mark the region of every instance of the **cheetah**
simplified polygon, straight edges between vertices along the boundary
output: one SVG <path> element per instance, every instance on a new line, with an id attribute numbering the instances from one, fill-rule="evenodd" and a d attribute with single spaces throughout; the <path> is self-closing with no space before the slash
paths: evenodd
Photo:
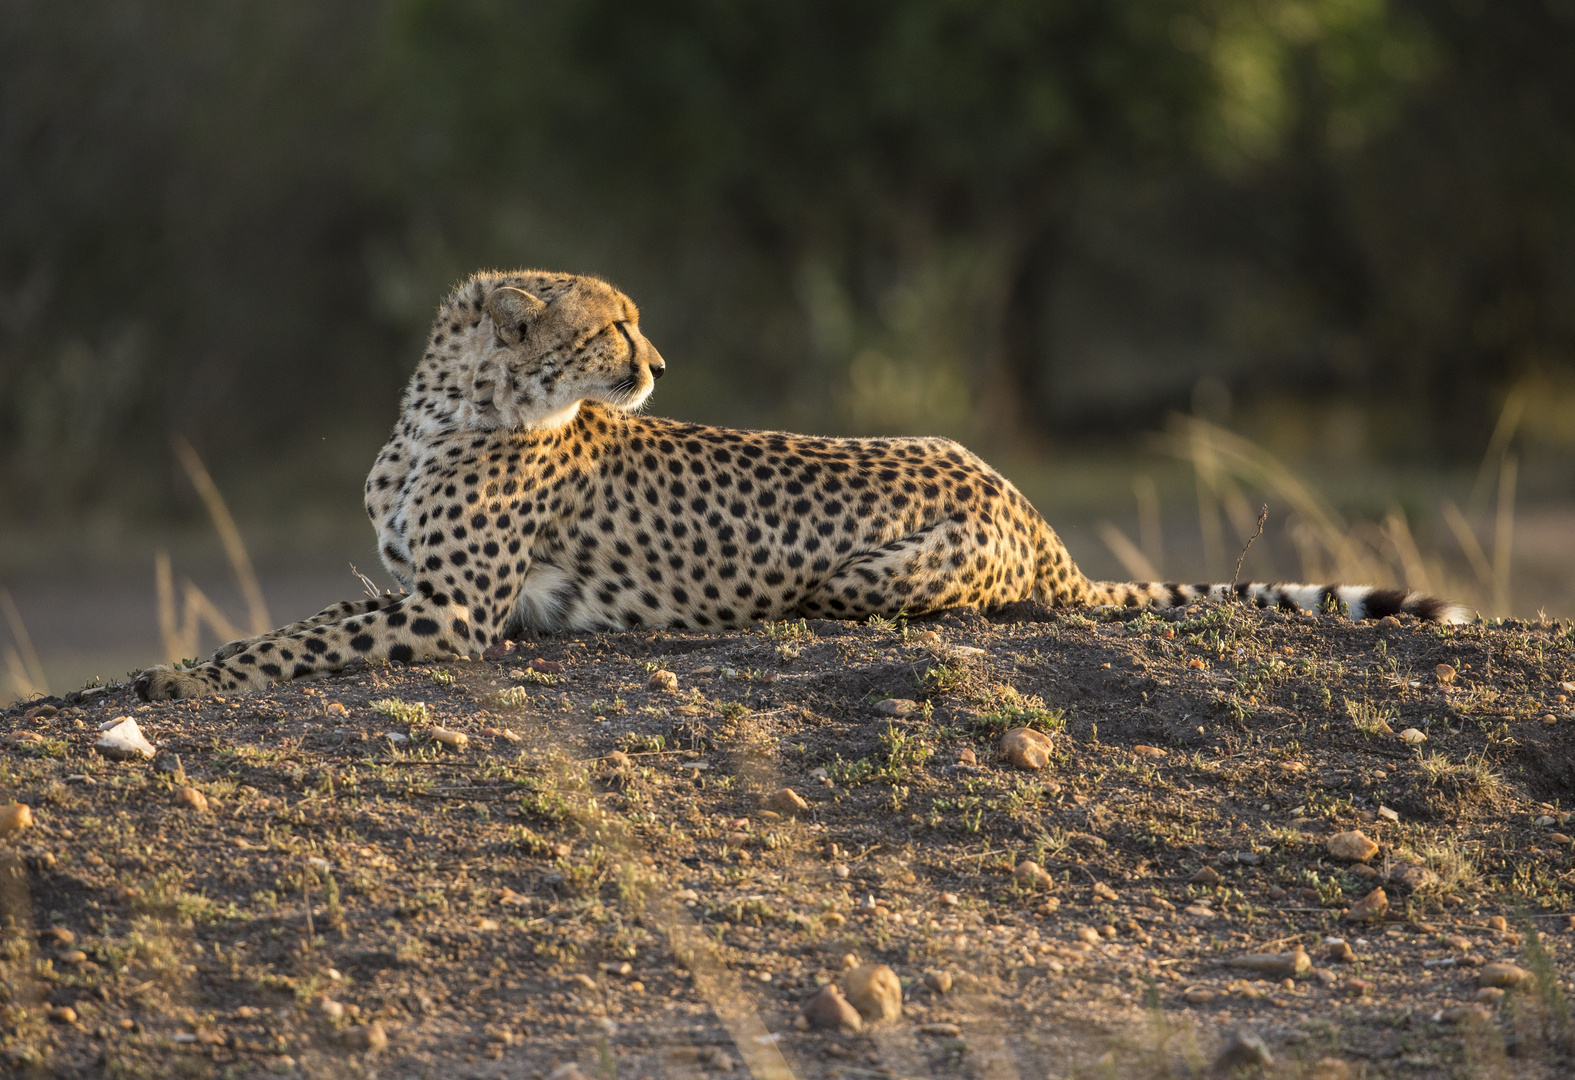
<path id="1" fill-rule="evenodd" d="M 1206 598 L 1312 611 L 1337 600 L 1357 619 L 1405 612 L 1430 621 L 1459 621 L 1459 608 L 1429 596 L 1373 587 L 1272 584 L 1198 585 L 1090 581 L 1080 572 L 1055 532 L 1010 482 L 963 446 L 944 438 L 834 438 L 703 426 L 640 414 L 667 365 L 639 328 L 639 311 L 628 297 L 597 277 L 523 271 L 478 273 L 453 291 L 438 311 L 425 352 L 403 395 L 400 416 L 365 485 L 365 507 L 376 529 L 382 562 L 405 592 L 334 605 L 310 619 L 222 647 L 209 662 L 181 670 L 160 666 L 139 673 L 134 688 L 147 701 L 244 691 L 341 668 L 356 657 L 413 663 L 478 652 L 521 631 L 610 631 L 658 627 L 716 630 L 791 617 L 858 619 L 961 607 L 988 611 L 1024 599 L 1055 607 L 1098 605 L 1174 607 Z"/>

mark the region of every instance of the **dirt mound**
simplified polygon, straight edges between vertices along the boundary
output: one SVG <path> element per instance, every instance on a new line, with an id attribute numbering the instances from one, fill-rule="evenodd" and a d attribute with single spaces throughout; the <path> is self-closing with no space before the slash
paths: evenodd
<path id="1" fill-rule="evenodd" d="M 5 921 L 2 1055 L 64 1075 L 366 1075 L 543 1076 L 572 1061 L 588 1076 L 750 1071 L 767 1076 L 972 1075 L 1010 1066 L 1022 1077 L 1106 1069 L 1138 1077 L 1205 1065 L 1238 1026 L 1275 1060 L 1445 1076 L 1491 1053 L 1509 1076 L 1569 1069 L 1569 911 L 1575 910 L 1566 807 L 1575 795 L 1575 633 L 1559 625 L 1437 626 L 1207 607 L 1171 613 L 1060 614 L 1027 605 L 988 619 L 964 612 L 911 623 L 777 623 L 725 635 L 654 632 L 538 638 L 491 659 L 358 670 L 253 696 L 140 706 L 123 686 L 11 710 L 0 721 L 0 801 L 28 803 L 34 822 L 0 837 Z M 822 1028 L 800 1018 L 807 1001 L 852 969 L 886 964 L 904 989 L 901 1017 Z M 93 749 L 101 723 L 128 714 L 160 751 L 155 761 L 109 761 Z M 998 753 L 1002 735 L 1019 727 L 1048 737 L 1046 769 L 1014 769 Z M 1358 829 L 1379 848 L 1364 864 L 1331 857 L 1329 838 Z M 1508 991 L 1478 991 L 1493 960 L 1519 964 Z"/>

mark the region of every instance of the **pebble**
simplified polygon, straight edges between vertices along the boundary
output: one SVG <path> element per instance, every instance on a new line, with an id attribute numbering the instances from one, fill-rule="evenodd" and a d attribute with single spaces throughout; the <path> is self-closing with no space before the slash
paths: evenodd
<path id="1" fill-rule="evenodd" d="M 1331 962 L 1340 963 L 1352 963 L 1356 962 L 1356 957 L 1349 943 L 1342 939 L 1334 939 L 1327 944 L 1326 959 Z"/>
<path id="2" fill-rule="evenodd" d="M 941 892 L 939 899 L 940 903 L 944 906 L 951 907 L 957 906 L 960 902 L 960 898 L 956 893 L 950 892 Z"/>
<path id="3" fill-rule="evenodd" d="M 1485 986 L 1478 989 L 1473 996 L 1474 1000 L 1480 1003 L 1490 1005 L 1496 1005 L 1502 1002 L 1507 993 L 1503 988 L 1495 986 Z"/>
<path id="4" fill-rule="evenodd" d="M 953 982 L 952 975 L 946 970 L 928 972 L 924 975 L 923 980 L 924 985 L 933 992 L 940 994 L 946 994 L 952 988 Z"/>
<path id="5" fill-rule="evenodd" d="M 48 1018 L 55 1023 L 64 1024 L 75 1024 L 78 1018 L 76 1010 L 70 1006 L 56 1006 L 48 1009 Z"/>
<path id="6" fill-rule="evenodd" d="M 965 747 L 958 754 L 958 764 L 968 766 L 975 766 L 978 764 L 976 755 L 973 749 Z"/>
<path id="7" fill-rule="evenodd" d="M 203 792 L 191 786 L 182 786 L 175 789 L 173 800 L 175 805 L 189 809 L 195 812 L 206 812 L 209 808 L 208 800 Z"/>
<path id="8" fill-rule="evenodd" d="M 889 698 L 876 703 L 875 711 L 882 715 L 901 717 L 911 716 L 919 707 L 917 702 L 909 699 Z"/>
<path id="9" fill-rule="evenodd" d="M 1436 884 L 1441 880 L 1435 872 L 1419 864 L 1407 863 L 1392 869 L 1388 879 L 1412 891 Z"/>
<path id="10" fill-rule="evenodd" d="M 1381 886 L 1360 899 L 1347 910 L 1344 917 L 1347 921 L 1358 922 L 1371 921 L 1382 918 L 1388 907 L 1388 897 Z"/>
<path id="11" fill-rule="evenodd" d="M 388 1046 L 388 1036 L 381 1023 L 375 1022 L 369 1025 L 353 1028 L 345 1033 L 344 1041 L 353 1048 L 361 1050 L 370 1055 L 375 1055 Z"/>
<path id="12" fill-rule="evenodd" d="M 955 1038 L 961 1035 L 961 1027 L 954 1023 L 942 1022 L 920 1024 L 914 1029 L 917 1033 L 934 1036 Z"/>
<path id="13" fill-rule="evenodd" d="M 633 972 L 632 964 L 627 961 L 620 961 L 616 962 L 608 961 L 599 964 L 599 968 L 603 973 L 620 978 L 628 978 Z"/>
<path id="14" fill-rule="evenodd" d="M 485 737 L 498 738 L 508 742 L 516 744 L 522 742 L 522 737 L 507 727 L 497 727 L 487 726 L 480 729 L 479 734 Z"/>
<path id="15" fill-rule="evenodd" d="M 1366 996 L 1373 989 L 1373 984 L 1360 978 L 1352 977 L 1344 980 L 1339 984 L 1340 991 L 1349 996 L 1357 997 Z"/>
<path id="16" fill-rule="evenodd" d="M 345 1015 L 345 1006 L 338 1001 L 325 997 L 319 1003 L 319 1009 L 324 1016 L 331 1021 L 337 1021 Z"/>
<path id="17" fill-rule="evenodd" d="M 1532 977 L 1529 972 L 1512 963 L 1504 961 L 1485 964 L 1478 974 L 1479 985 L 1485 987 L 1497 987 L 1511 989 L 1518 987 L 1530 981 Z"/>
<path id="18" fill-rule="evenodd" d="M 1076 931 L 1076 936 L 1081 940 L 1093 944 L 1101 943 L 1104 939 L 1097 929 L 1089 926 L 1081 926 Z"/>
<path id="19" fill-rule="evenodd" d="M 809 1026 L 822 1029 L 856 1032 L 862 1030 L 863 1022 L 859 1013 L 842 995 L 835 985 L 826 985 L 803 1006 L 802 1016 Z"/>
<path id="20" fill-rule="evenodd" d="M 649 690 L 656 691 L 677 692 L 679 685 L 677 674 L 667 669 L 657 669 L 650 674 L 647 685 Z"/>
<path id="21" fill-rule="evenodd" d="M 1052 742 L 1048 736 L 1030 728 L 1014 728 L 1003 734 L 1000 744 L 1000 751 L 1009 763 L 1016 767 L 1031 770 L 1042 770 L 1049 764 Z"/>
<path id="22" fill-rule="evenodd" d="M 1293 978 L 1311 970 L 1312 962 L 1304 948 L 1299 946 L 1291 952 L 1259 954 L 1247 954 L 1228 961 L 1230 966 L 1254 971 L 1266 977 L 1279 978 Z"/>
<path id="23" fill-rule="evenodd" d="M 100 738 L 94 745 L 96 750 L 103 756 L 116 760 L 151 760 L 155 754 L 155 749 L 142 734 L 134 719 L 128 716 L 118 718 L 102 731 Z"/>
<path id="24" fill-rule="evenodd" d="M 790 787 L 783 787 L 778 789 L 767 798 L 766 804 L 769 809 L 784 816 L 795 817 L 808 811 L 810 805 Z"/>
<path id="25" fill-rule="evenodd" d="M 39 939 L 42 944 L 63 947 L 75 943 L 75 935 L 69 928 L 54 926 L 39 932 Z"/>
<path id="26" fill-rule="evenodd" d="M 1260 1037 L 1250 1029 L 1242 1028 L 1235 1031 L 1215 1061 L 1215 1070 L 1227 1073 L 1236 1068 L 1269 1067 L 1274 1063 L 1273 1055 Z"/>
<path id="27" fill-rule="evenodd" d="M 435 726 L 432 730 L 432 737 L 438 742 L 451 749 L 462 750 L 467 747 L 469 740 L 468 736 L 463 732 Z"/>
<path id="28" fill-rule="evenodd" d="M 1132 751 L 1137 755 L 1153 759 L 1157 759 L 1166 756 L 1166 751 L 1158 747 L 1144 744 L 1135 744 Z"/>
<path id="29" fill-rule="evenodd" d="M 902 1010 L 902 988 L 898 977 L 890 967 L 882 964 L 860 966 L 848 972 L 843 979 L 847 1001 L 855 1008 L 865 1021 L 874 1022 L 900 1018 Z"/>
<path id="30" fill-rule="evenodd" d="M 1418 729 L 1413 727 L 1402 730 L 1399 734 L 1400 739 L 1411 745 L 1419 745 L 1427 740 L 1427 735 Z"/>
<path id="31" fill-rule="evenodd" d="M 1219 996 L 1217 992 L 1207 987 L 1195 986 L 1186 989 L 1182 996 L 1184 1001 L 1193 1005 L 1202 1005 L 1212 1003 Z"/>
<path id="32" fill-rule="evenodd" d="M 1435 666 L 1435 674 L 1439 683 L 1444 684 L 1448 684 L 1452 683 L 1456 675 L 1456 670 L 1450 665 L 1446 663 L 1441 663 Z"/>
<path id="33" fill-rule="evenodd" d="M 1208 866 L 1204 866 L 1189 878 L 1189 883 L 1215 887 L 1221 883 L 1222 877 L 1216 870 Z"/>
<path id="34" fill-rule="evenodd" d="M 1506 919 L 1500 915 L 1495 915 L 1488 918 L 1486 921 L 1488 927 L 1493 930 L 1502 933 L 1506 931 L 1508 927 Z"/>
<path id="35" fill-rule="evenodd" d="M 1014 878 L 1018 886 L 1024 888 L 1048 888 L 1053 882 L 1051 875 L 1039 864 L 1031 860 L 1024 860 L 1018 864 L 1014 871 Z"/>
<path id="36" fill-rule="evenodd" d="M 1119 895 L 1114 889 L 1104 882 L 1096 882 L 1092 889 L 1092 894 L 1095 900 L 1103 900 L 1114 902 L 1119 899 Z"/>
<path id="37" fill-rule="evenodd" d="M 68 950 L 61 953 L 59 957 L 61 962 L 74 965 L 85 963 L 88 958 L 86 953 L 81 950 Z"/>
<path id="38" fill-rule="evenodd" d="M 532 660 L 527 666 L 531 669 L 543 674 L 563 674 L 566 666 L 560 662 L 547 660 L 539 657 Z"/>
<path id="39" fill-rule="evenodd" d="M 21 803 L 13 803 L 0 808 L 0 838 L 33 825 L 34 821 L 30 805 Z"/>
<path id="40" fill-rule="evenodd" d="M 1365 862 L 1379 851 L 1379 846 L 1358 829 L 1335 834 L 1327 840 L 1325 847 L 1330 855 L 1337 858 L 1360 863 Z"/>

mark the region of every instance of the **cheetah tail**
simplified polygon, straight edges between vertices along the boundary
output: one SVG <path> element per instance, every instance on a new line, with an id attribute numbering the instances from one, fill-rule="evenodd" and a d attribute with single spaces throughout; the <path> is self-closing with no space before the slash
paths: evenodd
<path id="1" fill-rule="evenodd" d="M 1203 600 L 1221 601 L 1238 598 L 1257 607 L 1318 612 L 1333 604 L 1342 605 L 1353 621 L 1407 613 L 1425 621 L 1447 624 L 1466 622 L 1470 614 L 1457 603 L 1416 592 L 1367 586 L 1333 585 L 1324 586 L 1286 583 L 1185 584 L 1089 582 L 1089 604 L 1139 608 L 1148 605 L 1170 609 Z"/>

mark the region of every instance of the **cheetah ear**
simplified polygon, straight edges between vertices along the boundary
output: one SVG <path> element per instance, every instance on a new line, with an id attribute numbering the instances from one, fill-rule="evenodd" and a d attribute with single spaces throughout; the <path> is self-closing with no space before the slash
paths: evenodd
<path id="1" fill-rule="evenodd" d="M 487 302 L 487 309 L 493 320 L 495 335 L 499 343 L 506 346 L 516 345 L 529 335 L 530 331 L 547 307 L 545 303 L 535 296 L 523 290 L 513 287 L 500 287 L 492 293 Z"/>

